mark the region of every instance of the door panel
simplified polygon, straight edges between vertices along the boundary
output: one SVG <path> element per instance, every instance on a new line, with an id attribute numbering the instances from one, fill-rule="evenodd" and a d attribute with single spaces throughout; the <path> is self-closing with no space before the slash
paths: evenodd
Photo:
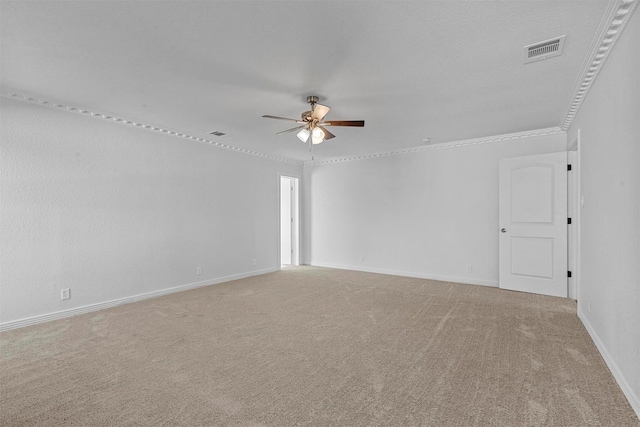
<path id="1" fill-rule="evenodd" d="M 505 159 L 500 161 L 499 179 L 500 183 L 499 195 L 500 203 L 499 257 L 500 261 L 499 284 L 500 288 L 556 296 L 567 297 L 567 152 L 540 155 Z"/>
<path id="2" fill-rule="evenodd" d="M 510 241 L 511 246 L 510 250 L 511 256 L 511 274 L 513 275 L 544 278 L 549 279 L 553 278 L 553 240 L 546 238 L 524 237 L 512 237 Z"/>
<path id="3" fill-rule="evenodd" d="M 511 171 L 511 221 L 515 223 L 553 223 L 553 169 L 547 165 L 537 165 L 535 166 L 529 166 L 519 167 Z"/>

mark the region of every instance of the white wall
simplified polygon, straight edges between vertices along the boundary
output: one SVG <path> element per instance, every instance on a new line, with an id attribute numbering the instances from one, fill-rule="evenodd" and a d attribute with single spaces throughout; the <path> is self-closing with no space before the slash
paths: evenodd
<path id="1" fill-rule="evenodd" d="M 25 319 L 160 291 L 175 287 L 203 285 L 226 279 L 278 269 L 278 172 L 300 175 L 302 167 L 218 148 L 210 145 L 2 97 L 1 104 L 0 271 L 0 324 L 6 325 Z M 70 287 L 72 298 L 61 302 L 60 291 Z M 202 275 L 195 274 L 198 266 L 202 267 Z"/>
<path id="2" fill-rule="evenodd" d="M 568 141 L 574 141 L 580 129 L 581 146 L 580 153 L 581 190 L 585 203 L 581 211 L 581 266 L 578 299 L 578 313 L 640 417 L 640 13 L 636 10 L 591 88 L 568 132 Z"/>
<path id="3" fill-rule="evenodd" d="M 497 286 L 498 272 L 498 161 L 503 158 L 562 151 L 566 150 L 566 133 L 551 135 L 410 153 L 329 164 L 304 166 L 306 227 L 306 262 L 311 264 Z M 466 265 L 472 265 L 472 272 L 466 272 Z"/>

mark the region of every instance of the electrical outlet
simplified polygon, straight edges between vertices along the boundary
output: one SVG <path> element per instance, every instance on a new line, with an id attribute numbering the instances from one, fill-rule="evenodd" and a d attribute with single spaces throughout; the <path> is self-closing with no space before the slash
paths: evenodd
<path id="1" fill-rule="evenodd" d="M 252 265 L 255 266 L 257 265 L 257 259 L 253 258 L 255 259 L 252 259 Z"/>
<path id="2" fill-rule="evenodd" d="M 360 262 L 364 262 L 365 260 L 365 259 L 364 255 L 361 255 L 360 258 Z"/>
<path id="3" fill-rule="evenodd" d="M 473 269 L 472 265 L 466 265 L 466 272 L 472 272 L 473 270 Z"/>
<path id="4" fill-rule="evenodd" d="M 70 299 L 70 289 L 68 288 L 61 290 L 61 298 L 62 300 L 66 300 Z"/>
<path id="5" fill-rule="evenodd" d="M 198 266 L 197 269 L 196 273 L 197 275 L 201 275 L 202 273 L 202 267 Z"/>

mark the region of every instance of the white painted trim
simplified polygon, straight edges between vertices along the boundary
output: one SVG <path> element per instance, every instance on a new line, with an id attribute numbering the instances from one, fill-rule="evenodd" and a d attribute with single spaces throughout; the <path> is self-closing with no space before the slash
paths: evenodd
<path id="1" fill-rule="evenodd" d="M 277 176 L 278 176 L 277 183 L 277 234 L 278 238 L 277 259 L 277 264 L 281 270 L 281 246 L 280 242 L 281 234 L 281 181 L 283 177 L 294 180 L 294 189 L 295 197 L 294 204 L 295 208 L 294 221 L 295 233 L 294 240 L 294 254 L 292 257 L 292 265 L 301 266 L 302 254 L 302 232 L 301 228 L 302 218 L 302 208 L 301 197 L 302 179 L 301 175 L 278 171 Z"/>
<path id="2" fill-rule="evenodd" d="M 574 92 L 569 105 L 566 109 L 565 113 L 561 119 L 561 126 L 562 130 L 568 130 L 582 103 L 602 67 L 633 12 L 640 2 L 640 0 L 610 0 L 607 10 L 592 43 L 591 49 L 584 64 L 581 69 Z"/>
<path id="3" fill-rule="evenodd" d="M 165 295 L 189 290 L 218 284 L 226 282 L 269 273 L 274 272 L 279 270 L 279 268 L 269 268 L 265 269 L 232 275 L 209 280 L 192 283 L 136 295 L 70 309 L 31 317 L 3 323 L 0 323 L 0 332 L 60 319 L 117 306 L 153 298 Z"/>
<path id="4" fill-rule="evenodd" d="M 558 127 L 540 129 L 522 132 L 498 135 L 487 137 L 448 142 L 423 146 L 412 147 L 391 151 L 380 152 L 358 156 L 338 157 L 324 160 L 312 161 L 305 161 L 304 166 L 313 165 L 328 164 L 366 159 L 396 155 L 429 151 L 442 149 L 455 148 L 490 143 L 512 141 L 534 137 L 561 134 L 566 132 Z"/>
<path id="5" fill-rule="evenodd" d="M 300 207 L 300 186 L 301 178 L 297 177 L 291 176 L 294 188 L 293 209 L 294 227 L 293 245 L 294 255 L 292 259 L 292 264 L 296 266 L 300 266 L 301 231 L 300 222 L 301 224 Z"/>
<path id="6" fill-rule="evenodd" d="M 445 276 L 419 273 L 403 271 L 382 269 L 378 268 L 346 265 L 318 262 L 314 262 L 309 265 L 315 266 L 339 269 L 365 272 L 381 274 L 416 278 L 434 280 L 446 282 L 494 287 L 498 288 L 498 281 L 473 279 L 464 277 Z"/>
<path id="7" fill-rule="evenodd" d="M 639 419 L 640 417 L 640 396 L 637 396 L 627 382 L 624 376 L 598 335 L 581 310 L 579 305 L 577 314 L 596 346 L 609 369 L 632 407 Z"/>
<path id="8" fill-rule="evenodd" d="M 576 211 L 577 211 L 576 218 L 577 225 L 576 230 L 576 242 L 575 240 L 576 248 L 575 256 L 576 268 L 575 282 L 576 290 L 576 297 L 578 308 L 582 305 L 580 294 L 581 290 L 581 244 L 582 238 L 581 233 L 582 199 L 582 187 L 581 178 L 582 174 L 581 169 L 582 160 L 581 141 L 581 130 L 578 128 L 577 143 L 577 183 L 576 187 L 577 199 L 578 197 Z"/>
<path id="9" fill-rule="evenodd" d="M 568 270 L 572 272 L 572 277 L 568 278 L 568 297 L 577 301 L 577 262 L 577 254 L 578 244 L 577 233 L 579 229 L 578 215 L 579 203 L 579 196 L 577 192 L 577 182 L 578 168 L 577 151 L 568 150 L 567 153 L 567 161 L 572 167 L 571 171 L 567 171 L 567 213 L 568 217 L 572 218 L 572 222 L 567 228 L 567 234 L 568 256 L 567 262 Z"/>
<path id="10" fill-rule="evenodd" d="M 109 122 L 128 126 L 173 136 L 197 142 L 209 144 L 215 147 L 273 160 L 296 165 L 303 165 L 301 161 L 269 155 L 250 150 L 240 148 L 217 141 L 177 132 L 146 124 L 141 123 L 121 117 L 117 117 L 66 105 L 55 102 L 21 94 L 16 91 L 2 91 L 0 94 L 1 97 L 44 106 L 67 112 L 104 120 Z"/>
<path id="11" fill-rule="evenodd" d="M 571 160 L 572 168 L 571 172 L 573 185 L 569 194 L 573 199 L 572 202 L 573 208 L 571 213 L 572 219 L 572 238 L 569 243 L 570 247 L 570 258 L 572 277 L 570 280 L 569 297 L 575 299 L 579 305 L 581 304 L 580 297 L 580 292 L 581 270 L 580 266 L 581 252 L 581 207 L 580 203 L 581 197 L 581 175 L 580 158 L 581 154 L 580 129 L 578 129 L 577 136 L 568 149 L 568 155 Z"/>

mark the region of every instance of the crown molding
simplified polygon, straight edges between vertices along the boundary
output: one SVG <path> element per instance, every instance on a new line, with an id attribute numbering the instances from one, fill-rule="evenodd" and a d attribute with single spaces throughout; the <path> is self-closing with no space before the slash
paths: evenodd
<path id="1" fill-rule="evenodd" d="M 561 128 L 557 127 L 548 128 L 508 134 L 497 135 L 488 137 L 478 138 L 421 146 L 412 147 L 390 151 L 379 152 L 360 156 L 347 156 L 315 161 L 305 161 L 303 165 L 316 165 L 329 164 L 360 160 L 397 155 L 403 154 L 424 152 L 428 151 L 463 147 L 490 143 L 514 141 L 534 137 L 554 135 L 566 133 Z"/>
<path id="2" fill-rule="evenodd" d="M 303 162 L 291 159 L 269 155 L 250 150 L 240 148 L 217 141 L 198 137 L 189 134 L 172 131 L 158 127 L 123 118 L 71 106 L 61 104 L 48 100 L 42 99 L 39 97 L 23 95 L 14 91 L 0 91 L 0 97 L 6 98 L 43 106 L 71 113 L 103 120 L 108 122 L 142 129 L 150 131 L 210 145 L 214 147 L 233 151 L 245 154 L 296 165 L 302 165 Z"/>
<path id="3" fill-rule="evenodd" d="M 566 109 L 562 120 L 561 129 L 565 131 L 569 129 L 583 101 L 597 76 L 602 68 L 612 49 L 629 20 L 629 18 L 637 7 L 640 0 L 611 0 L 610 3 L 594 39 L 591 49 L 583 66 L 582 66 L 578 81 L 569 105 Z"/>

